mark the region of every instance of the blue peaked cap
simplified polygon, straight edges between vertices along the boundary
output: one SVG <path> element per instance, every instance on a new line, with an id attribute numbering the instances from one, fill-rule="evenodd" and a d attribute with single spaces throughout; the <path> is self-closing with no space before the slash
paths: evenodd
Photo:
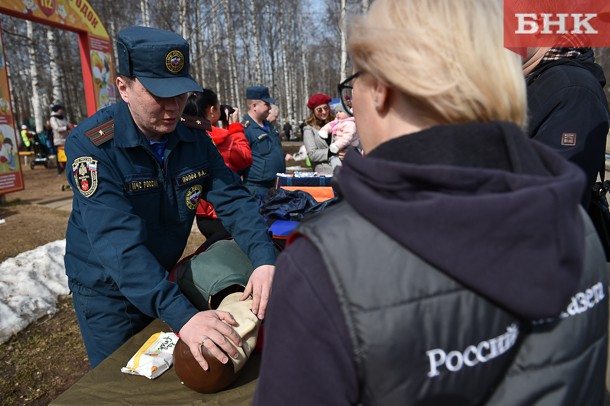
<path id="1" fill-rule="evenodd" d="M 136 77 L 149 92 L 158 97 L 165 98 L 174 97 L 189 92 L 203 92 L 202 88 L 189 74 L 190 61 L 189 46 L 185 39 L 176 33 L 149 27 L 133 26 L 124 29 L 119 32 L 117 43 L 120 74 L 131 77 Z"/>
<path id="2" fill-rule="evenodd" d="M 246 99 L 251 100 L 262 100 L 268 103 L 275 103 L 274 99 L 270 97 L 269 90 L 266 86 L 249 86 L 246 91 Z"/>

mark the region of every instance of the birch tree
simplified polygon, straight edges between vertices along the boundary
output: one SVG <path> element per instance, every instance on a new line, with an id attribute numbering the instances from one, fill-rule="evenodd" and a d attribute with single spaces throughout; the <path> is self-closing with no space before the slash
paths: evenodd
<path id="1" fill-rule="evenodd" d="M 279 18 L 280 24 L 279 23 L 280 36 L 281 56 L 282 62 L 284 88 L 288 98 L 287 92 L 289 88 L 288 72 L 287 53 L 287 48 L 285 38 L 285 31 L 284 8 L 280 6 L 278 12 L 279 10 Z M 288 116 L 291 117 L 293 116 L 292 106 L 288 103 Z"/>
<path id="2" fill-rule="evenodd" d="M 140 0 L 140 9 L 142 21 L 142 25 L 148 27 L 150 26 L 149 2 L 149 0 Z"/>
<path id="3" fill-rule="evenodd" d="M 219 55 L 218 48 L 217 44 L 220 44 L 220 40 L 218 36 L 218 20 L 220 17 L 218 0 L 212 0 L 212 12 L 211 16 L 212 36 L 212 53 L 213 57 L 214 79 L 215 88 L 216 92 L 219 92 L 219 97 L 221 91 L 220 82 L 220 78 Z M 224 99 L 225 95 L 223 93 L 222 98 Z"/>
<path id="4" fill-rule="evenodd" d="M 234 101 L 238 101 L 238 106 L 240 106 L 239 99 L 239 94 L 237 78 L 237 74 L 235 56 L 235 41 L 234 37 L 230 31 L 228 30 L 231 19 L 231 16 L 229 0 L 224 0 L 225 18 L 225 24 L 227 28 L 227 38 L 229 45 L 229 55 L 227 59 L 228 64 L 229 78 L 230 100 Z"/>
<path id="5" fill-rule="evenodd" d="M 299 79 L 299 76 L 297 72 L 302 71 L 298 65 L 300 64 L 300 59 L 297 54 L 297 48 L 290 46 L 291 51 L 288 56 L 290 74 L 288 74 L 288 87 L 286 91 L 286 111 L 283 116 L 293 117 L 295 106 L 295 97 L 298 97 L 297 87 L 297 83 Z M 296 44 L 298 40 L 296 33 L 298 30 L 298 20 L 290 17 L 289 22 L 289 44 Z M 297 14 L 298 10 L 296 10 L 297 6 L 293 4 L 292 16 Z"/>
<path id="6" fill-rule="evenodd" d="M 261 58 L 260 39 L 259 18 L 253 18 L 248 21 L 252 26 L 252 33 L 254 61 L 254 81 L 257 85 L 262 83 L 261 68 Z M 249 0 L 251 15 L 254 16 L 261 15 L 257 11 L 254 0 Z"/>
<path id="7" fill-rule="evenodd" d="M 347 76 L 347 55 L 346 42 L 345 31 L 343 27 L 346 15 L 346 0 L 340 0 L 340 18 L 339 23 L 341 43 L 341 51 L 340 49 L 341 58 L 340 73 L 341 71 L 340 81 L 343 81 Z"/>
<path id="8" fill-rule="evenodd" d="M 36 132 L 39 133 L 43 131 L 43 122 L 42 111 L 40 103 L 40 98 L 38 93 L 39 89 L 39 79 L 38 68 L 36 58 L 36 46 L 33 23 L 30 21 L 26 21 L 28 44 L 28 50 L 30 65 L 30 71 L 32 98 L 32 106 L 34 113 Z"/>
<path id="9" fill-rule="evenodd" d="M 307 41 L 307 37 L 304 31 L 303 17 L 302 13 L 299 13 L 299 26 L 301 27 L 300 44 L 300 48 L 301 58 L 303 70 L 303 91 L 304 95 L 303 98 L 308 94 L 310 90 L 309 79 L 308 50 Z M 303 117 L 305 114 L 305 107 L 302 107 L 300 112 Z"/>
<path id="10" fill-rule="evenodd" d="M 269 23 L 266 30 L 267 36 L 267 46 L 269 50 L 269 67 L 270 81 L 273 92 L 277 92 L 275 71 L 276 69 L 275 53 L 274 28 L 274 24 Z M 265 14 L 271 23 L 272 16 L 271 1 L 265 1 Z"/>
<path id="11" fill-rule="evenodd" d="M 180 26 L 180 35 L 184 38 L 189 38 L 189 35 L 187 27 L 188 27 L 187 22 L 188 24 L 187 4 L 187 0 L 179 0 L 179 6 L 180 14 L 179 12 Z"/>
<path id="12" fill-rule="evenodd" d="M 236 26 L 241 28 L 241 42 L 243 45 L 243 60 L 249 63 L 239 64 L 243 71 L 242 76 L 247 84 L 251 85 L 253 81 L 251 63 L 250 41 L 252 40 L 252 36 L 250 33 L 251 24 L 250 23 L 252 19 L 250 18 L 245 2 L 242 1 L 240 10 L 242 23 Z M 227 22 L 226 33 L 227 37 L 229 35 L 233 36 L 235 32 L 232 28 L 233 21 Z M 231 48 L 232 53 L 236 52 L 236 48 Z M 230 23 L 232 27 L 228 27 Z"/>
<path id="13" fill-rule="evenodd" d="M 58 59 L 58 51 L 56 35 L 54 30 L 49 29 L 47 32 L 47 43 L 49 59 L 49 67 L 51 75 L 52 96 L 51 99 L 52 102 L 58 101 L 62 101 L 65 99 L 63 95 L 61 84 L 62 82 L 59 67 L 57 63 Z"/>
<path id="14" fill-rule="evenodd" d="M 201 8 L 198 0 L 195 8 L 195 42 L 196 46 L 195 48 L 198 52 L 195 62 L 194 60 L 192 65 L 197 67 L 196 74 L 197 81 L 201 84 L 203 83 L 206 77 L 206 73 L 205 54 L 206 56 L 205 46 L 203 38 L 203 26 L 201 16 Z"/>
<path id="15" fill-rule="evenodd" d="M 307 113 L 305 102 L 311 93 L 322 92 L 332 95 L 336 94 L 336 82 L 348 75 L 349 60 L 344 50 L 344 34 L 338 27 L 348 10 L 359 12 L 369 7 L 371 0 L 317 0 L 329 8 L 318 14 L 319 3 L 312 5 L 311 0 L 246 0 L 242 1 L 216 0 L 136 0 L 90 0 L 110 36 L 115 67 L 118 61 L 115 46 L 118 32 L 130 25 L 137 24 L 155 27 L 181 33 L 191 45 L 192 74 L 203 85 L 214 88 L 223 102 L 227 102 L 241 109 L 245 87 L 254 84 L 267 85 L 280 106 L 283 119 L 302 119 Z M 61 95 L 57 97 L 57 89 L 53 89 L 53 80 L 38 83 L 39 102 L 60 98 L 66 105 L 68 114 L 74 112 L 76 118 L 86 113 L 83 95 L 78 46 L 75 35 L 64 31 L 54 30 L 57 44 L 61 44 L 61 54 L 56 56 L 48 48 L 47 41 L 41 42 L 37 57 L 38 77 L 53 77 L 53 60 L 59 70 Z M 32 80 L 28 63 L 24 21 L 16 19 L 24 37 L 21 51 L 10 41 L 6 44 L 7 54 L 16 59 L 10 84 L 20 93 L 13 98 L 17 117 L 33 116 L 31 92 Z"/>

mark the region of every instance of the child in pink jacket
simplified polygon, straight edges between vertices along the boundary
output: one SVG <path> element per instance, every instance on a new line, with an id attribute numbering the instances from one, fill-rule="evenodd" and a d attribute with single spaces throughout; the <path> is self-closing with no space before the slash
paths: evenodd
<path id="1" fill-rule="evenodd" d="M 338 104 L 332 108 L 335 112 L 335 119 L 322 127 L 318 132 L 321 138 L 326 139 L 328 138 L 329 133 L 332 134 L 331 142 L 329 149 L 331 153 L 336 154 L 345 149 L 350 146 L 357 147 L 359 146 L 359 138 L 356 129 L 356 124 L 354 118 L 348 115 L 341 104 Z M 333 169 L 337 166 L 341 166 L 341 159 L 336 155 L 330 157 L 330 162 Z"/>

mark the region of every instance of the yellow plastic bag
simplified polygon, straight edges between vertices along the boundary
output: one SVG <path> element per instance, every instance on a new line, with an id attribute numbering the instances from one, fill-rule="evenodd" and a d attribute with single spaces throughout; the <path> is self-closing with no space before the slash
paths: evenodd
<path id="1" fill-rule="evenodd" d="M 64 163 L 67 162 L 67 157 L 65 153 L 65 150 L 63 146 L 58 146 L 57 149 L 57 156 L 58 162 Z"/>

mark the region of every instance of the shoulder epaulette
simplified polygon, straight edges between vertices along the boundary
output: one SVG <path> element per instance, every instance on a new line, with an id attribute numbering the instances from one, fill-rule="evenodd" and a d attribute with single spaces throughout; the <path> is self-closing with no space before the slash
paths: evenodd
<path id="1" fill-rule="evenodd" d="M 192 116 L 186 115 L 182 115 L 181 122 L 185 125 L 189 127 L 200 129 L 206 131 L 211 131 L 212 127 L 210 121 L 209 121 L 202 117 Z"/>
<path id="2" fill-rule="evenodd" d="M 83 133 L 97 146 L 99 146 L 104 143 L 114 138 L 114 118 L 107 121 Z"/>

